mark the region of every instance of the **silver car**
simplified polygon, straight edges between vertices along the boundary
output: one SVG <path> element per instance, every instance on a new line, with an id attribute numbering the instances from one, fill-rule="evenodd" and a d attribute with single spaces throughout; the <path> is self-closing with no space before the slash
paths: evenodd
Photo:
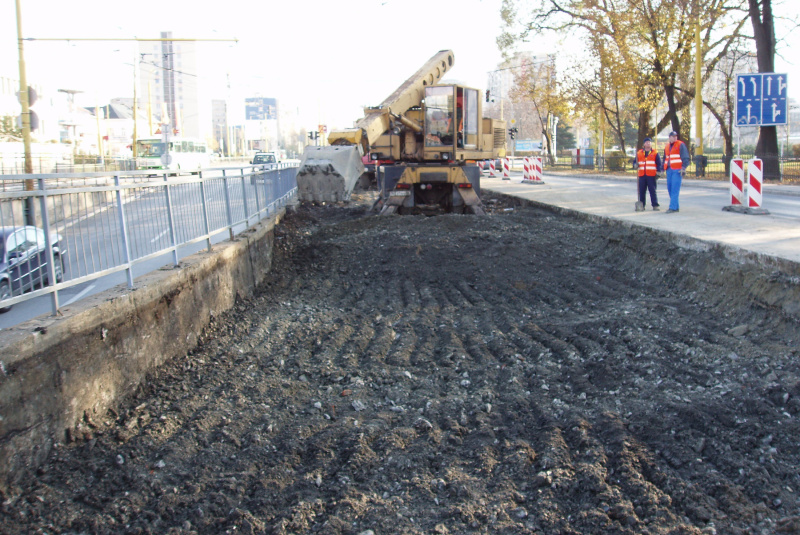
<path id="1" fill-rule="evenodd" d="M 4 300 L 31 290 L 38 286 L 50 285 L 48 264 L 49 258 L 46 248 L 45 234 L 42 229 L 32 226 L 21 227 L 0 227 L 0 304 Z M 63 265 L 62 237 L 54 233 L 51 238 L 51 245 L 53 253 L 55 281 L 62 282 L 64 272 Z M 0 306 L 0 312 L 5 312 L 11 308 Z"/>

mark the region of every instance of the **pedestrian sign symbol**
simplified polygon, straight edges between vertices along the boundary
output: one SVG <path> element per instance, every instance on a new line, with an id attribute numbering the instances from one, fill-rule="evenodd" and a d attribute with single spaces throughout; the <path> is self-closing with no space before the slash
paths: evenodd
<path id="1" fill-rule="evenodd" d="M 736 125 L 740 127 L 748 127 L 782 125 L 787 124 L 787 73 L 751 73 L 737 75 L 736 84 Z"/>

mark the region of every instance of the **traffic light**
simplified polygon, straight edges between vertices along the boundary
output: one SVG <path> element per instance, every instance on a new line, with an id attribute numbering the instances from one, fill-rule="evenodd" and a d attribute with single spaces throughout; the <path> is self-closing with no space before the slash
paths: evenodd
<path id="1" fill-rule="evenodd" d="M 33 87 L 29 86 L 27 92 L 28 96 L 29 122 L 30 130 L 33 132 L 39 128 L 39 119 L 37 114 L 32 108 L 38 99 L 38 95 L 36 91 Z M 18 127 L 22 129 L 22 121 L 21 116 L 18 119 Z M 18 100 L 22 103 L 22 99 L 19 90 L 17 93 Z"/>
<path id="2" fill-rule="evenodd" d="M 319 134 L 317 131 L 312 131 L 308 133 L 308 136 L 311 141 L 312 139 L 312 141 L 317 139 Z"/>
<path id="3" fill-rule="evenodd" d="M 518 129 L 515 127 L 511 128 L 509 128 L 509 135 L 512 140 L 515 139 L 516 133 L 517 135 Z"/>
<path id="4" fill-rule="evenodd" d="M 485 100 L 487 103 L 490 102 L 490 90 L 487 89 L 486 93 Z"/>

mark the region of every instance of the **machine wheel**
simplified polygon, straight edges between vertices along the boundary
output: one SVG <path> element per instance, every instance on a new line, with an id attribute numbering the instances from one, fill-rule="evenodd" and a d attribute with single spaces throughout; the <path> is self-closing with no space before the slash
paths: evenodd
<path id="1" fill-rule="evenodd" d="M 10 286 L 8 281 L 0 282 L 0 300 L 4 300 L 11 297 L 11 293 Z M 9 307 L 0 308 L 0 313 L 4 313 L 10 310 L 12 306 L 7 306 Z"/>

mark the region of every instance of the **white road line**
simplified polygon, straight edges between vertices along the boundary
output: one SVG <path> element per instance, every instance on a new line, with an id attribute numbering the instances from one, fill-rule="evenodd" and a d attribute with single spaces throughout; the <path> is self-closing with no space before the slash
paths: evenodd
<path id="1" fill-rule="evenodd" d="M 92 284 L 88 286 L 78 294 L 76 295 L 71 299 L 62 305 L 60 306 L 68 306 L 82 298 L 83 296 L 92 290 L 97 285 L 93 284 Z"/>
<path id="2" fill-rule="evenodd" d="M 154 238 L 150 240 L 150 243 L 153 243 L 157 241 L 169 232 L 168 230 L 165 230 Z"/>

